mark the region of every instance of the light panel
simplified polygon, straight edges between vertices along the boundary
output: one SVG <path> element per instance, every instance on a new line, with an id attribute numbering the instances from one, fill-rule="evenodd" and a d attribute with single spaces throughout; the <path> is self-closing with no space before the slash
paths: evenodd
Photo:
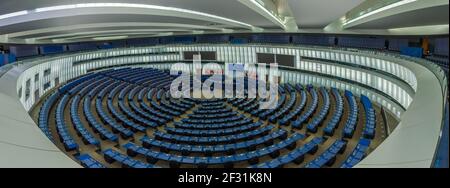
<path id="1" fill-rule="evenodd" d="M 12 13 L 1 15 L 0 16 L 0 20 L 3 19 L 15 17 L 28 14 L 28 11 L 26 10 L 22 11 L 20 11 Z"/>
<path id="2" fill-rule="evenodd" d="M 407 4 L 417 1 L 418 0 L 404 0 L 397 2 L 383 7 L 367 13 L 350 20 L 347 20 L 343 25 L 345 26 L 349 24 L 357 21 L 367 17 L 384 11 L 397 7 Z"/>

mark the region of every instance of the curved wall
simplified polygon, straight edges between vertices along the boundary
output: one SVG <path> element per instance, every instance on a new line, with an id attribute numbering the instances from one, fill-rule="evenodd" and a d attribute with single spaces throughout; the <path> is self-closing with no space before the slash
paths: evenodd
<path id="1" fill-rule="evenodd" d="M 245 45 L 211 44 L 213 45 L 173 45 L 150 47 L 115 49 L 39 58 L 18 63 L 18 66 L 11 69 L 0 80 L 7 78 L 17 84 L 14 88 L 17 92 L 18 99 L 27 112 L 48 91 L 58 84 L 87 73 L 86 71 L 117 66 L 151 66 L 159 68 L 169 68 L 171 63 L 183 61 L 183 51 L 216 51 L 218 62 L 227 63 L 256 63 L 256 53 L 270 53 L 290 55 L 295 55 L 295 68 L 281 67 L 282 82 L 299 82 L 304 84 L 309 83 L 350 90 L 356 94 L 363 94 L 393 113 L 400 121 L 400 125 L 392 133 L 371 155 L 361 162 L 360 167 L 373 167 L 394 165 L 401 161 L 408 165 L 424 167 L 430 166 L 429 156 L 434 154 L 439 134 L 442 117 L 443 89 L 434 72 L 410 59 L 371 52 L 350 51 L 320 47 L 246 45 Z M 412 161 L 411 157 L 402 157 L 410 154 L 416 160 L 425 161 L 420 163 L 409 163 L 402 160 Z M 420 142 L 420 148 L 412 145 L 411 138 Z M 407 129 L 411 126 L 421 129 Z M 2 87 L 1 93 L 8 88 Z M 417 131 L 424 131 L 428 134 L 423 134 Z M 415 151 L 408 148 L 411 147 L 416 147 Z M 418 122 L 423 122 L 419 126 Z"/>

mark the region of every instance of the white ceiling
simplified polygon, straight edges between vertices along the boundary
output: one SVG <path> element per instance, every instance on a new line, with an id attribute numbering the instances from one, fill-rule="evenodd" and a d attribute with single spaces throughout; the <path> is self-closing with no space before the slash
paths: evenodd
<path id="1" fill-rule="evenodd" d="M 289 0 L 289 4 L 291 8 L 296 19 L 298 25 L 302 28 L 322 28 L 334 21 L 340 17 L 344 16 L 345 13 L 350 10 L 364 1 L 365 0 Z"/>
<path id="2" fill-rule="evenodd" d="M 51 39 L 76 38 L 73 42 L 90 40 L 89 36 L 95 35 L 126 35 L 131 38 L 143 36 L 147 31 L 150 36 L 156 33 L 164 33 L 173 31 L 173 34 L 189 34 L 200 31 L 205 33 L 240 32 L 283 32 L 282 28 L 261 11 L 254 7 L 244 5 L 241 1 L 235 0 L 111 0 L 0 0 L 0 16 L 28 9 L 32 15 L 27 15 L 23 18 L 19 16 L 4 19 L 0 19 L 0 43 L 53 43 Z M 289 11 L 283 10 L 284 12 L 289 12 L 300 30 L 297 32 L 325 32 L 323 28 L 342 17 L 353 8 L 361 4 L 365 0 L 261 0 L 269 3 L 283 1 L 283 5 L 287 3 Z M 366 33 L 372 30 L 387 29 L 397 26 L 402 27 L 424 25 L 433 19 L 433 23 L 448 24 L 448 9 L 444 17 L 440 12 L 428 19 L 409 19 L 414 16 L 422 17 L 413 12 L 391 16 L 386 18 L 364 23 L 342 32 L 357 33 L 362 29 Z M 79 4 L 80 3 L 127 3 L 153 5 L 191 10 L 201 14 L 205 13 L 209 15 L 200 19 L 201 16 L 184 15 L 176 13 L 158 12 L 136 8 L 101 8 L 77 10 L 66 10 L 58 12 L 45 12 L 37 13 L 33 12 L 37 8 L 65 5 Z M 242 24 L 252 25 L 252 29 Z M 221 17 L 221 22 L 214 18 Z M 397 22 L 390 22 L 390 20 L 397 20 Z M 66 17 L 60 16 L 67 13 Z M 212 15 L 216 17 L 207 17 Z"/>

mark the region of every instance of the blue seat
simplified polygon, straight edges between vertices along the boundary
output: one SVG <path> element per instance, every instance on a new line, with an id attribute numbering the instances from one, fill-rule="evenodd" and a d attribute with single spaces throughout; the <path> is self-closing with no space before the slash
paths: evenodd
<path id="1" fill-rule="evenodd" d="M 159 160 L 169 161 L 178 165 L 179 163 L 186 164 L 192 164 L 215 165 L 225 164 L 230 165 L 229 163 L 234 163 L 246 161 L 253 164 L 253 160 L 263 156 L 262 154 L 268 154 L 275 158 L 279 154 L 279 150 L 286 148 L 294 144 L 299 140 L 303 139 L 306 136 L 295 132 L 294 134 L 289 137 L 285 140 L 274 145 L 249 152 L 225 156 L 221 159 L 216 157 L 194 157 L 194 160 L 184 160 L 184 157 L 173 154 L 156 152 L 152 150 L 145 149 L 141 149 L 142 147 L 138 146 L 133 143 L 128 143 L 123 146 L 127 150 L 127 154 L 131 154 L 134 155 L 138 154 L 142 154 L 146 157 L 148 162 L 155 162 Z M 270 152 L 258 152 L 261 150 L 267 150 Z M 139 149 L 141 151 L 138 153 Z"/>
<path id="2" fill-rule="evenodd" d="M 316 109 L 318 105 L 318 96 L 316 91 L 312 86 L 308 86 L 310 92 L 312 97 L 312 101 L 309 107 L 309 108 L 306 109 L 306 112 L 299 117 L 294 121 L 292 123 L 292 127 L 298 129 L 302 129 L 304 122 L 307 121 L 314 112 Z"/>
<path id="3" fill-rule="evenodd" d="M 307 128 L 308 131 L 311 132 L 315 133 L 317 132 L 318 126 L 320 126 L 327 115 L 330 107 L 330 101 L 328 93 L 328 91 L 323 87 L 320 88 L 323 100 L 323 105 L 320 111 L 319 110 L 319 115 L 315 116 L 312 120 L 312 121 L 308 123 Z"/>
<path id="4" fill-rule="evenodd" d="M 77 158 L 80 162 L 83 167 L 88 168 L 107 168 L 104 165 L 93 158 L 88 154 L 82 154 L 77 157 Z"/>
<path id="5" fill-rule="evenodd" d="M 372 139 L 375 137 L 376 119 L 375 111 L 370 100 L 367 96 L 361 95 L 361 102 L 363 105 L 365 113 L 365 123 L 363 133 L 363 137 L 365 138 Z"/>
<path id="6" fill-rule="evenodd" d="M 78 95 L 73 98 L 70 108 L 70 114 L 72 122 L 78 134 L 82 136 L 83 141 L 85 144 L 89 144 L 97 146 L 101 144 L 100 143 L 85 127 L 81 121 L 81 120 L 78 114 L 78 109 L 80 101 L 80 96 Z"/>
<path id="7" fill-rule="evenodd" d="M 122 167 L 129 168 L 161 168 L 157 166 L 133 159 L 127 156 L 116 151 L 111 149 L 106 149 L 108 150 L 103 151 L 104 158 L 106 162 L 111 163 L 117 162 L 123 165 L 122 166 Z"/>
<path id="8" fill-rule="evenodd" d="M 349 112 L 343 131 L 343 136 L 347 138 L 349 138 L 353 137 L 353 134 L 356 127 L 356 124 L 358 120 L 358 106 L 356 102 L 356 100 L 353 95 L 350 91 L 346 90 L 345 93 L 345 95 L 349 104 L 350 108 L 349 107 Z"/>
<path id="9" fill-rule="evenodd" d="M 317 151 L 318 145 L 322 143 L 324 139 L 320 137 L 316 137 L 304 145 L 296 148 L 285 155 L 279 157 L 267 162 L 251 166 L 251 167 L 256 168 L 277 168 L 292 162 L 298 164 L 302 163 L 304 159 L 304 155 L 308 153 L 313 153 Z"/>
<path id="10" fill-rule="evenodd" d="M 306 168 L 320 168 L 324 166 L 325 165 L 330 166 L 334 164 L 335 160 L 337 155 L 343 153 L 347 144 L 346 141 L 341 140 L 337 140 L 325 151 L 320 155 L 317 157 L 312 161 L 305 165 Z"/>
<path id="11" fill-rule="evenodd" d="M 58 104 L 56 108 L 55 117 L 57 132 L 60 138 L 60 140 L 63 144 L 66 151 L 78 150 L 78 145 L 73 138 L 71 134 L 67 131 L 67 126 L 64 120 L 64 109 L 69 99 L 69 95 L 65 94 L 62 98 Z"/>
<path id="12" fill-rule="evenodd" d="M 365 156 L 366 152 L 370 145 L 371 141 L 369 139 L 361 138 L 354 150 L 353 151 L 343 164 L 342 163 L 341 168 L 350 168 L 354 166 L 362 160 Z"/>

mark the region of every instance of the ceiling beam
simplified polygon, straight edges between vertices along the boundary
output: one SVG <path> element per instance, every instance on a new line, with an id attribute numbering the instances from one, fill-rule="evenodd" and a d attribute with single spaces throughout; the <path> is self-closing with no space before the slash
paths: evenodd
<path id="1" fill-rule="evenodd" d="M 66 26 L 61 26 L 30 30 L 0 35 L 0 42 L 7 43 L 25 43 L 25 41 L 19 38 L 25 38 L 26 36 L 39 35 L 43 35 L 46 33 L 62 32 L 69 31 L 88 29 L 93 29 L 122 28 L 130 28 L 137 27 L 141 28 L 146 27 L 152 28 L 153 27 L 162 27 L 169 28 L 175 30 L 185 29 L 186 30 L 204 30 L 209 31 L 228 32 L 232 32 L 233 30 L 216 27 L 209 26 L 195 25 L 188 24 L 170 23 L 148 22 L 119 22 L 115 23 L 99 23 L 85 24 L 81 24 Z"/>
<path id="2" fill-rule="evenodd" d="M 75 4 L 63 5 L 39 8 L 32 10 L 25 10 L 13 13 L 2 15 L 0 15 L 0 27 L 10 25 L 46 19 L 87 15 L 101 15 L 116 14 L 139 15 L 150 15 L 174 17 L 181 18 L 190 19 L 223 24 L 232 27 L 236 27 L 250 29 L 254 29 L 255 27 L 247 23 L 211 14 L 185 9 L 155 5 L 124 3 L 83 3 L 81 4 Z"/>
<path id="3" fill-rule="evenodd" d="M 423 9 L 433 7 L 446 5 L 450 4 L 448 0 L 400 0 L 400 1 L 390 4 L 384 6 L 376 9 L 377 4 L 372 4 L 363 10 L 362 14 L 356 14 L 356 17 L 346 17 L 342 24 L 342 29 L 348 29 L 358 25 L 372 21 L 391 16 L 411 11 Z M 363 6 L 365 2 L 364 3 L 359 6 Z M 368 10 L 373 9 L 370 11 Z"/>
<path id="4" fill-rule="evenodd" d="M 81 36 L 97 34 L 103 34 L 120 33 L 124 34 L 129 33 L 135 33 L 139 32 L 142 33 L 146 32 L 150 33 L 167 32 L 188 32 L 193 30 L 181 29 L 114 29 L 112 30 L 108 29 L 106 30 L 100 30 L 83 32 L 79 32 L 63 34 L 55 35 L 51 35 L 40 37 L 32 37 L 36 40 L 51 39 L 63 38 L 68 37 Z"/>
<path id="5" fill-rule="evenodd" d="M 293 16 L 285 15 L 279 13 L 279 9 L 287 10 L 285 9 L 288 8 L 287 2 L 283 0 L 237 0 L 241 3 L 254 11 L 270 21 L 284 30 L 284 31 L 295 32 L 299 29 L 297 25 L 294 17 Z M 290 12 L 288 11 L 287 11 L 283 13 Z"/>

